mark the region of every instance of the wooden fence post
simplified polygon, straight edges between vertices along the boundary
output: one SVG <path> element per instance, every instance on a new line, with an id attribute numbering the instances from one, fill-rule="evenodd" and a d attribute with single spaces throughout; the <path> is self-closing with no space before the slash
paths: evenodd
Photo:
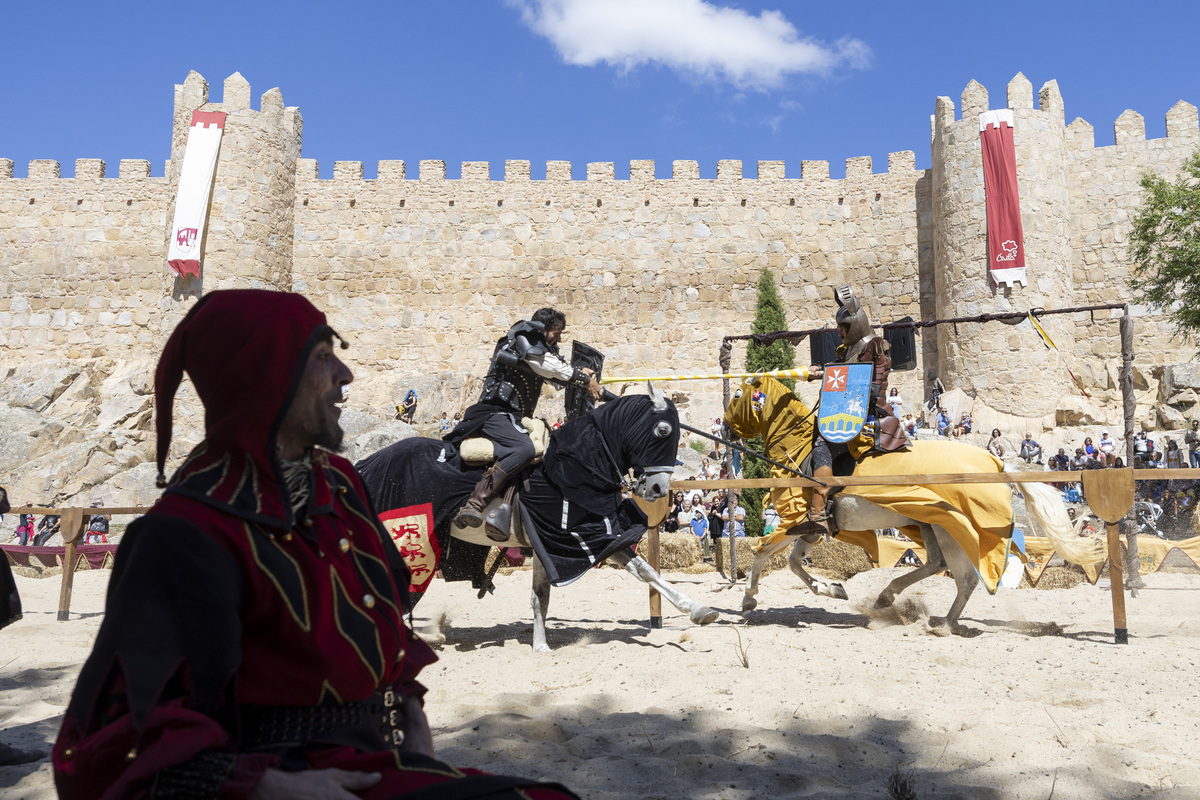
<path id="1" fill-rule="evenodd" d="M 70 617 L 70 607 L 77 548 L 86 531 L 84 508 L 68 508 L 63 510 L 60 520 L 60 532 L 64 540 L 65 548 L 60 596 L 57 617 L 58 621 L 68 621 Z"/>

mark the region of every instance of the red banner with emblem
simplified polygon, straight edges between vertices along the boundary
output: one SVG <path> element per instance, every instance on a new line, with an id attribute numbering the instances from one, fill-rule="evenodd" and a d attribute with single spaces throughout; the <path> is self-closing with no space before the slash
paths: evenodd
<path id="1" fill-rule="evenodd" d="M 411 591 L 424 592 L 437 571 L 442 550 L 434 532 L 432 503 L 425 503 L 386 511 L 379 517 L 411 572 Z"/>
<path id="2" fill-rule="evenodd" d="M 1016 170 L 1014 136 L 1014 116 L 1011 109 L 1000 109 L 979 114 L 986 200 L 987 227 L 990 275 L 996 286 L 1004 285 L 1011 289 L 1016 282 L 1026 286 L 1025 255 Z"/>

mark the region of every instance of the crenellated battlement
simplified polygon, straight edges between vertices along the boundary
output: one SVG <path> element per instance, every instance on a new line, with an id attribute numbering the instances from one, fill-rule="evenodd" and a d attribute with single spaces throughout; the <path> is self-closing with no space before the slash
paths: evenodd
<path id="1" fill-rule="evenodd" d="M 103 159 L 85 158 L 75 160 L 75 174 L 69 177 L 63 176 L 60 161 L 45 159 L 33 159 L 28 164 L 26 178 L 14 178 L 14 161 L 0 158 L 0 180 L 23 181 L 60 181 L 67 185 L 75 181 L 103 181 L 107 183 L 154 180 L 165 181 L 163 177 L 152 178 L 150 161 L 140 159 L 121 159 L 116 176 L 107 175 L 106 163 Z"/>
<path id="2" fill-rule="evenodd" d="M 968 126 L 975 123 L 979 114 L 990 110 L 988 89 L 972 79 L 960 94 L 961 115 L 956 115 L 954 101 L 948 97 L 937 97 L 934 113 L 931 117 L 931 135 L 936 140 L 939 134 L 961 125 Z M 1032 85 L 1022 73 L 1017 73 L 1007 86 L 1006 107 L 1016 112 L 1046 115 L 1060 124 L 1065 123 L 1065 109 L 1062 96 L 1056 80 L 1047 81 L 1038 92 L 1036 108 L 1033 102 Z M 1195 106 L 1180 99 L 1166 114 L 1166 139 L 1200 140 L 1200 117 Z M 1144 117 L 1136 111 L 1126 109 L 1114 122 L 1115 145 L 1119 147 L 1131 147 L 1147 141 Z M 1067 128 L 1066 136 L 1072 151 L 1081 151 L 1095 147 L 1094 127 L 1078 116 Z"/>
<path id="3" fill-rule="evenodd" d="M 547 161 L 544 183 L 569 182 L 573 184 L 604 183 L 669 186 L 675 183 L 694 182 L 710 184 L 739 182 L 748 186 L 780 182 L 792 184 L 847 180 L 854 182 L 889 176 L 912 177 L 917 171 L 915 153 L 909 150 L 889 153 L 887 172 L 875 173 L 871 156 L 847 158 L 845 164 L 845 179 L 830 179 L 829 161 L 802 160 L 799 177 L 788 177 L 785 161 L 758 161 L 756 177 L 745 176 L 741 160 L 718 160 L 716 179 L 700 178 L 700 162 L 689 160 L 672 161 L 672 176 L 664 179 L 656 178 L 656 162 L 652 160 L 631 160 L 628 177 L 617 179 L 614 162 L 588 162 L 583 181 L 572 178 L 572 163 L 568 161 Z M 425 183 L 481 184 L 527 183 L 531 181 L 531 162 L 526 160 L 505 160 L 503 180 L 491 179 L 491 163 L 486 161 L 463 161 L 458 179 L 447 178 L 446 162 L 439 160 L 419 160 L 416 176 L 409 175 L 404 160 L 379 160 L 377 178 L 365 180 L 363 161 L 334 161 L 333 178 L 319 178 L 319 162 L 315 159 L 297 159 L 297 178 L 307 183 L 314 182 L 343 184 L 360 181 L 366 184 Z"/>

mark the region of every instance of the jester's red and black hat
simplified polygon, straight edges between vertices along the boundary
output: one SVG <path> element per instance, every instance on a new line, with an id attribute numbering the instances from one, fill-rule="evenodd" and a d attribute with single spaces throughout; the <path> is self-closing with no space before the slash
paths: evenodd
<path id="1" fill-rule="evenodd" d="M 318 342 L 336 335 L 323 314 L 302 295 L 264 290 L 227 290 L 210 292 L 193 307 L 170 336 L 159 361 L 155 380 L 156 402 L 157 458 L 159 485 L 169 493 L 182 494 L 246 520 L 290 530 L 295 516 L 288 499 L 276 447 L 277 432 L 302 376 L 311 351 Z M 205 408 L 205 440 L 193 450 L 168 483 L 165 479 L 165 465 L 172 435 L 174 397 L 186 370 Z"/>

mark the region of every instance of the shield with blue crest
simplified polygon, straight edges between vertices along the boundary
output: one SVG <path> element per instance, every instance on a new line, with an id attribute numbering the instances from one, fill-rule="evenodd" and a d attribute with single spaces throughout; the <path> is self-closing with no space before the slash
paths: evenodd
<path id="1" fill-rule="evenodd" d="M 832 443 L 847 443 L 859 434 L 867 419 L 870 385 L 873 369 L 873 364 L 829 364 L 824 369 L 818 424 L 820 436 Z"/>

